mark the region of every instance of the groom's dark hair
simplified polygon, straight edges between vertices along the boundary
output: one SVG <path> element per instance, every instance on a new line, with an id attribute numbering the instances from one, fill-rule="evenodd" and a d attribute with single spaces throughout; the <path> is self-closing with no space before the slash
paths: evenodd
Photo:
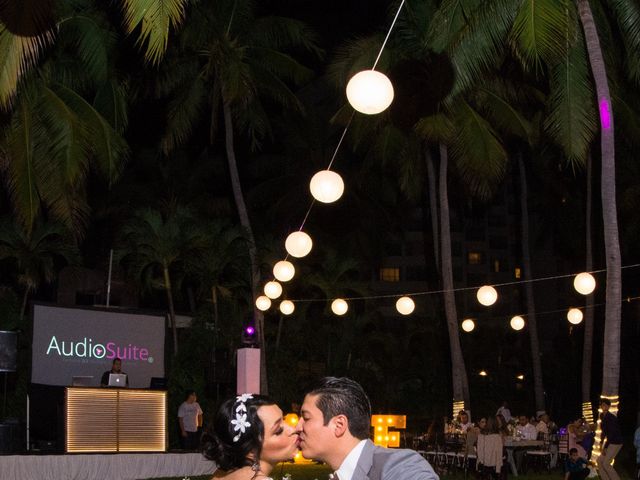
<path id="1" fill-rule="evenodd" d="M 316 405 L 323 415 L 324 425 L 327 425 L 332 418 L 341 414 L 347 416 L 349 432 L 358 439 L 367 439 L 370 435 L 371 406 L 369 399 L 360 384 L 346 377 L 324 377 L 308 391 L 308 395 L 317 396 Z"/>

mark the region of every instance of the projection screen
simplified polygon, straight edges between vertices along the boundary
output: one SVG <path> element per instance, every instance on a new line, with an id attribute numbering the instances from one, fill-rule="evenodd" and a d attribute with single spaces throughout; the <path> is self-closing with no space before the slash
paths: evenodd
<path id="1" fill-rule="evenodd" d="M 149 388 L 151 377 L 164 377 L 164 351 L 165 321 L 164 316 L 123 312 L 115 310 L 92 310 L 76 308 L 69 308 L 35 304 L 33 310 L 32 383 L 65 386 L 72 384 L 73 377 L 94 377 L 88 380 L 89 385 L 99 386 L 102 373 L 110 369 L 113 359 L 117 357 L 122 359 L 122 371 L 129 376 L 129 388 Z"/>

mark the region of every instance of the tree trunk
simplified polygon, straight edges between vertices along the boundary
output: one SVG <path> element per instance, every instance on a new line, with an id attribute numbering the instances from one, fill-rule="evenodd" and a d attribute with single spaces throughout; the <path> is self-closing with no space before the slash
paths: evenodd
<path id="1" fill-rule="evenodd" d="M 586 297 L 584 320 L 584 338 L 582 368 L 582 404 L 591 403 L 591 376 L 594 323 L 594 298 L 592 293 Z M 586 271 L 590 273 L 593 269 L 593 260 L 592 237 L 591 229 L 592 227 L 591 219 L 592 209 L 592 160 L 590 152 L 587 159 L 586 214 Z"/>
<path id="2" fill-rule="evenodd" d="M 173 338 L 174 355 L 178 355 L 178 342 L 176 320 L 173 300 L 172 295 L 172 287 L 168 267 L 169 266 L 163 265 L 163 269 L 165 289 L 167 296 L 168 305 Z"/>
<path id="3" fill-rule="evenodd" d="M 438 212 L 435 171 L 433 160 L 429 147 L 425 145 L 425 160 L 427 168 L 428 191 L 429 197 L 429 204 L 433 241 L 434 256 L 436 267 L 436 272 L 440 272 L 439 232 L 438 225 Z"/>
<path id="4" fill-rule="evenodd" d="M 449 210 L 447 180 L 447 172 L 448 154 L 446 145 L 440 143 L 440 171 L 439 178 L 440 216 L 441 264 L 444 304 L 450 343 L 452 371 L 453 402 L 464 400 L 466 410 L 470 407 L 469 401 L 468 382 L 459 336 L 459 331 L 454 292 L 453 280 Z"/>
<path id="5" fill-rule="evenodd" d="M 262 394 L 268 394 L 268 388 L 266 362 L 266 347 L 264 329 L 264 317 L 262 312 L 255 306 L 255 302 L 258 295 L 258 290 L 260 283 L 260 274 L 257 262 L 257 254 L 256 245 L 243 194 L 238 171 L 234 146 L 234 135 L 231 111 L 229 106 L 225 101 L 223 108 L 225 127 L 225 144 L 230 176 L 234 198 L 240 221 L 247 234 L 249 242 L 249 254 L 251 265 L 251 278 L 252 300 L 253 315 L 260 343 L 261 356 L 260 367 L 260 389 Z"/>
<path id="6" fill-rule="evenodd" d="M 21 306 L 20 315 L 20 324 L 22 324 L 26 311 L 28 297 L 30 289 L 30 287 L 26 285 Z"/>
<path id="7" fill-rule="evenodd" d="M 602 395 L 617 396 L 619 391 L 621 324 L 621 261 L 616 204 L 614 122 L 606 70 L 598 35 L 588 0 L 577 0 L 581 23 L 584 31 L 591 69 L 595 84 L 600 115 L 601 127 L 601 191 L 606 262 L 606 296 L 603 359 L 603 372 Z"/>
<path id="8" fill-rule="evenodd" d="M 212 299 L 214 318 L 214 333 L 216 340 L 216 345 L 217 343 L 217 337 L 218 333 L 217 333 L 219 322 L 218 302 L 217 299 L 217 289 L 214 285 L 211 289 Z"/>
<path id="9" fill-rule="evenodd" d="M 532 272 L 530 254 L 529 221 L 528 212 L 528 192 L 525 167 L 521 152 L 517 154 L 520 174 L 520 198 L 522 229 L 522 253 L 524 284 L 527 307 L 527 318 L 529 330 L 530 344 L 532 359 L 532 366 L 534 382 L 534 391 L 536 410 L 545 410 L 545 404 L 539 341 L 534 297 L 532 281 Z"/>

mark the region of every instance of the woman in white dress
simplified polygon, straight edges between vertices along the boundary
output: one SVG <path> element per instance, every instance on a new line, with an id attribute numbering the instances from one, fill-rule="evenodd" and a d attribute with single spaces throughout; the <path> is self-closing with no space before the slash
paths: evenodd
<path id="1" fill-rule="evenodd" d="M 225 401 L 221 406 L 212 425 L 203 437 L 202 444 L 205 457 L 215 462 L 218 468 L 212 479 L 237 480 L 266 480 L 278 463 L 293 459 L 297 450 L 298 440 L 295 429 L 284 421 L 283 413 L 273 400 L 265 396 L 250 394 L 244 394 Z"/>

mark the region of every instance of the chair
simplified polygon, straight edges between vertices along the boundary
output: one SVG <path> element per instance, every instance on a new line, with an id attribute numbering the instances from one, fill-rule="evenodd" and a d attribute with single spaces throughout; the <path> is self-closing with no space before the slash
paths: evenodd
<path id="1" fill-rule="evenodd" d="M 569 438 L 568 434 L 559 434 L 558 437 L 558 458 L 559 462 L 563 465 L 568 456 L 569 450 Z"/>
<path id="2" fill-rule="evenodd" d="M 543 466 L 549 473 L 551 468 L 552 456 L 550 449 L 549 434 L 541 434 L 541 439 L 544 443 L 541 449 L 525 450 L 524 472 L 525 474 L 530 464 L 533 464 L 535 469 L 539 471 Z"/>

